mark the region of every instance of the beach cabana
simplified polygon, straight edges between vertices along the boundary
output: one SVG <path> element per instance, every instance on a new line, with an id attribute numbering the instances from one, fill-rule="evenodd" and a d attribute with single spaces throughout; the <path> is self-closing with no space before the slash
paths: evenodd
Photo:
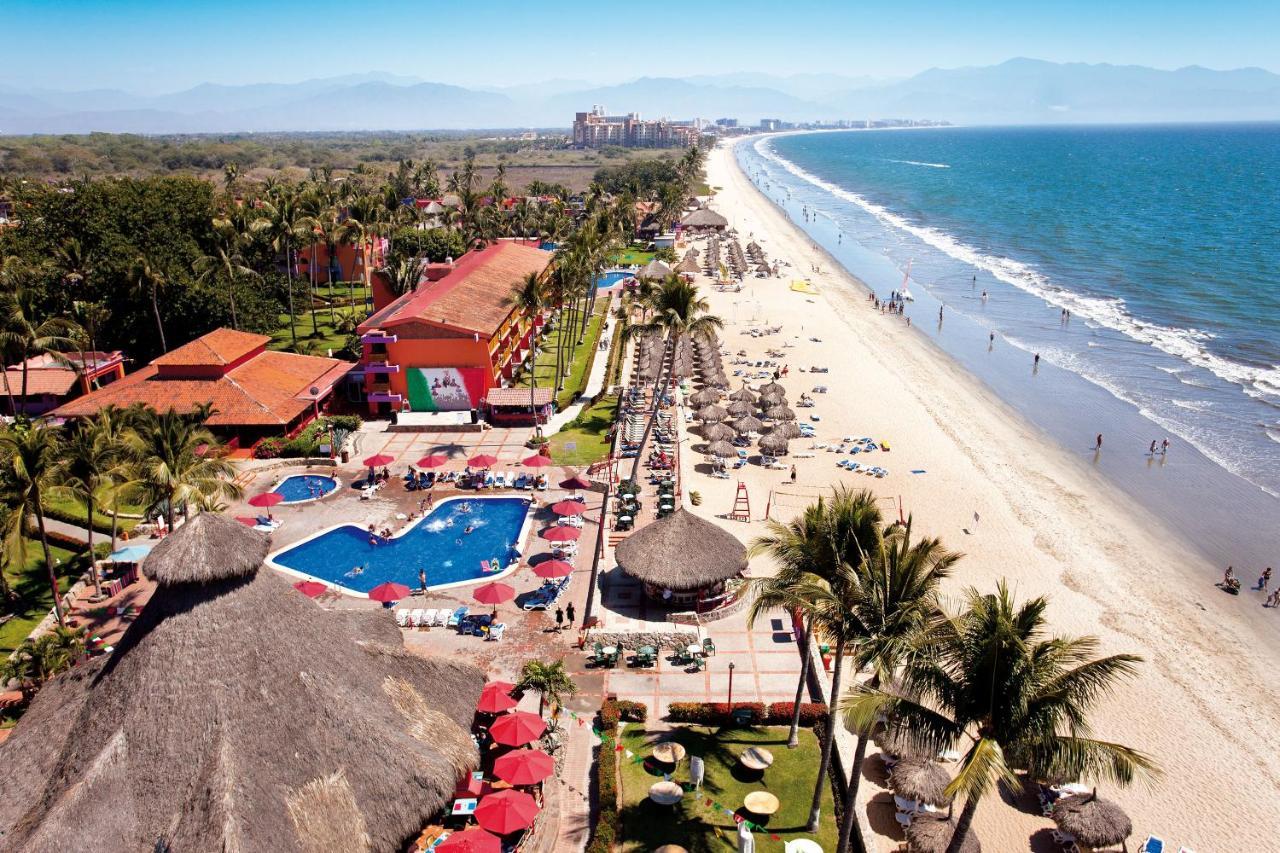
<path id="1" fill-rule="evenodd" d="M 737 449 L 727 441 L 719 440 L 711 443 L 707 450 L 707 454 L 721 458 L 732 458 L 737 456 Z"/>
<path id="2" fill-rule="evenodd" d="M 729 400 L 742 401 L 750 403 L 755 403 L 756 399 L 756 395 L 745 385 L 729 395 Z"/>
<path id="3" fill-rule="evenodd" d="M 780 421 L 773 426 L 769 431 L 769 436 L 777 436 L 784 439 L 789 439 L 801 437 L 801 432 L 797 424 L 793 421 Z"/>
<path id="4" fill-rule="evenodd" d="M 755 410 L 751 404 L 744 401 L 733 401 L 727 407 L 727 412 L 734 417 L 742 417 L 751 414 Z"/>
<path id="5" fill-rule="evenodd" d="M 715 404 L 711 404 L 703 407 L 695 413 L 696 417 L 704 422 L 718 422 L 726 420 L 728 413 L 725 408 Z"/>
<path id="6" fill-rule="evenodd" d="M 1078 842 L 1091 848 L 1100 848 L 1123 844 L 1132 833 L 1132 821 L 1117 803 L 1099 798 L 1095 790 L 1089 793 L 1063 797 L 1054 803 L 1051 814 L 1052 819 L 1063 832 L 1074 836 Z"/>
<path id="7" fill-rule="evenodd" d="M 732 601 L 732 593 L 725 587 L 728 580 L 739 577 L 746 566 L 746 549 L 735 537 L 715 524 L 680 508 L 671 515 L 648 524 L 618 544 L 616 550 L 617 561 L 622 570 L 642 582 L 649 597 L 673 607 L 692 607 L 700 612 Z"/>
<path id="8" fill-rule="evenodd" d="M 672 268 L 664 262 L 654 259 L 644 266 L 640 270 L 636 275 L 638 279 L 661 280 L 672 274 Z"/>
<path id="9" fill-rule="evenodd" d="M 747 415 L 734 421 L 732 425 L 735 431 L 740 435 L 745 435 L 749 433 L 759 433 L 763 427 L 763 422 L 759 419 L 752 415 Z"/>
<path id="10" fill-rule="evenodd" d="M 676 267 L 676 272 L 687 274 L 696 274 L 700 272 L 700 267 L 696 258 L 691 254 L 686 254 L 685 256 Z"/>
<path id="11" fill-rule="evenodd" d="M 891 784 L 895 793 L 905 799 L 940 807 L 948 805 L 952 799 L 946 794 L 946 789 L 951 781 L 950 775 L 937 762 L 920 758 L 907 758 L 899 761 L 893 770 Z"/>
<path id="12" fill-rule="evenodd" d="M 683 229 L 698 231 L 724 231 L 728 225 L 728 221 L 724 216 L 705 208 L 693 211 L 681 219 L 680 224 Z"/>
<path id="13" fill-rule="evenodd" d="M 704 424 L 701 428 L 701 432 L 704 437 L 713 442 L 731 440 L 735 435 L 734 430 L 726 424 L 719 422 Z"/>
<path id="14" fill-rule="evenodd" d="M 786 455 L 788 447 L 788 438 L 771 432 L 762 437 L 759 441 L 759 446 L 762 451 L 769 455 L 776 456 Z"/>
<path id="15" fill-rule="evenodd" d="M 392 616 L 384 611 L 328 611 L 293 590 L 289 580 L 262 565 L 270 540 L 228 516 L 202 512 L 155 546 L 147 560 L 147 574 L 158 585 L 153 596 L 112 652 L 84 662 L 46 683 L 0 750 L 0 849 L 38 853 L 72 850 L 341 850 L 398 851 L 449 803 L 458 777 L 477 768 L 480 755 L 468 732 L 484 682 L 483 672 L 470 665 L 407 653 Z"/>
<path id="16" fill-rule="evenodd" d="M 924 815 L 914 817 L 912 824 L 904 829 L 911 853 L 946 853 L 956 827 L 956 822 L 952 820 Z M 959 853 L 981 853 L 981 846 L 974 832 L 971 828 L 959 848 Z"/>
<path id="17" fill-rule="evenodd" d="M 716 389 L 707 387 L 700 390 L 690 395 L 689 399 L 690 403 L 696 406 L 701 407 L 717 403 L 721 397 L 721 393 Z"/>
<path id="18" fill-rule="evenodd" d="M 758 393 L 762 394 L 778 394 L 785 395 L 785 388 L 780 384 L 775 381 L 771 381 L 757 388 Z"/>
<path id="19" fill-rule="evenodd" d="M 795 412 L 785 405 L 776 405 L 764 411 L 767 419 L 778 421 L 794 421 L 796 418 Z"/>

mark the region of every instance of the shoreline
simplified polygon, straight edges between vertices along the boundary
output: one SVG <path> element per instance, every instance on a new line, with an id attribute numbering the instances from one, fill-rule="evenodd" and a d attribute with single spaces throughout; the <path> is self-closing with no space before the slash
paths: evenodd
<path id="1" fill-rule="evenodd" d="M 922 346 L 918 332 L 867 307 L 863 286 L 750 182 L 729 146 L 712 151 L 707 183 L 721 188 L 712 204 L 734 220 L 741 240 L 756 239 L 769 255 L 792 261 L 783 278 L 808 278 L 818 284 L 818 296 L 791 292 L 783 279 L 748 279 L 741 294 L 709 292 L 712 309 L 727 322 L 721 338 L 729 352 L 786 346 L 791 373 L 781 380 L 791 400 L 820 381 L 831 393 L 816 396 L 820 416 L 819 441 L 844 433 L 890 439 L 894 450 L 873 460 L 891 470 L 883 481 L 837 471 L 833 454 L 808 449 L 808 439 L 793 440 L 788 460 L 801 472 L 797 491 L 815 495 L 836 481 L 870 489 L 886 499 L 886 515 L 901 501 L 922 534 L 941 536 L 947 547 L 967 553 L 943 593 L 951 600 L 967 585 L 986 591 L 1006 577 L 1020 600 L 1049 594 L 1049 619 L 1056 633 L 1099 635 L 1101 654 L 1132 651 L 1147 659 L 1138 676 L 1097 707 L 1096 732 L 1153 754 L 1165 774 L 1150 785 L 1109 792 L 1132 816 L 1138 841 L 1149 831 L 1172 843 L 1212 850 L 1223 846 L 1219 794 L 1233 785 L 1229 767 L 1249 766 L 1261 774 L 1265 789 L 1280 786 L 1280 735 L 1262 716 L 1280 700 L 1267 675 L 1268 662 L 1244 650 L 1276 647 L 1274 631 L 1262 631 L 1269 609 L 1247 618 L 1239 609 L 1253 604 L 1249 596 L 1227 597 L 1213 586 L 1217 572 L 1144 510 L 1136 511 L 1117 489 L 1011 407 L 936 344 Z M 979 809 L 975 826 L 983 843 L 993 849 L 1027 849 L 1029 835 L 1049 822 L 1017 811 L 992 795 Z M 748 486 L 757 519 L 766 500 L 779 518 L 808 501 L 788 492 L 787 475 L 752 464 L 734 473 Z M 1280 821 L 1260 803 L 1244 802 L 1239 843 L 1268 844 Z M 732 505 L 734 484 L 691 471 L 688 488 L 703 492 L 703 514 L 711 517 Z M 749 313 L 785 327 L 778 336 L 751 338 Z M 744 541 L 763 531 L 760 520 L 745 525 L 717 520 Z M 818 379 L 797 368 L 825 363 L 832 371 Z M 822 274 L 803 273 L 813 261 L 822 264 Z M 757 560 L 754 575 L 770 570 Z"/>

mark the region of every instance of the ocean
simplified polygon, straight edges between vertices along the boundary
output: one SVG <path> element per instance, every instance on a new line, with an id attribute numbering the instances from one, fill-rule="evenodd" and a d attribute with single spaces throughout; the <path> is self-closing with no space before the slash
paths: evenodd
<path id="1" fill-rule="evenodd" d="M 1099 470 L 1185 533 L 1213 560 L 1280 562 L 1280 344 L 1280 124 L 931 129 L 797 134 L 766 137 L 737 147 L 739 162 L 755 184 L 845 267 L 883 297 L 907 282 L 916 327 L 1069 449 L 1092 448 L 1095 432 L 1107 433 L 1107 456 L 1093 460 Z M 1172 442 L 1169 455 L 1148 455 L 1148 440 Z"/>

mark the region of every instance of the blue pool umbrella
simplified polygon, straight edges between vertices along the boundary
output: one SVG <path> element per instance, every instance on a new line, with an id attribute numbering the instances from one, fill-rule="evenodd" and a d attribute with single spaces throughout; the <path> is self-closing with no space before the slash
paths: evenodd
<path id="1" fill-rule="evenodd" d="M 149 544 L 144 545 L 140 544 L 134 544 L 122 548 L 113 552 L 106 558 L 106 562 L 127 563 L 139 563 L 149 554 L 153 546 Z"/>

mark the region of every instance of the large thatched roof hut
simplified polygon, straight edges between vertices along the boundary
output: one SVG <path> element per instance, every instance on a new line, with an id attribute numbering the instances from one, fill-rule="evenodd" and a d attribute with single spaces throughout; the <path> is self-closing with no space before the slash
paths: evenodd
<path id="1" fill-rule="evenodd" d="M 683 228 L 695 230 L 723 231 L 728 225 L 728 220 L 723 216 L 707 208 L 701 208 L 686 215 L 680 223 Z"/>
<path id="2" fill-rule="evenodd" d="M 910 826 L 906 827 L 905 832 L 909 849 L 914 853 L 943 853 L 949 849 L 949 845 L 956 828 L 956 821 L 948 819 L 921 815 L 913 820 Z M 981 853 L 981 845 L 971 828 L 959 848 L 959 853 Z"/>
<path id="3" fill-rule="evenodd" d="M 672 268 L 665 263 L 657 259 L 653 259 L 638 271 L 636 277 L 642 279 L 661 280 L 672 274 Z"/>
<path id="4" fill-rule="evenodd" d="M 1092 848 L 1097 848 L 1123 844 L 1132 833 L 1132 822 L 1120 806 L 1112 801 L 1100 798 L 1093 792 L 1060 798 L 1053 806 L 1051 816 L 1061 830 L 1075 837 L 1077 841 Z"/>
<path id="5" fill-rule="evenodd" d="M 616 549 L 617 562 L 624 572 L 642 581 L 649 596 L 672 606 L 691 607 L 704 611 L 729 601 L 725 582 L 740 575 L 747 563 L 745 547 L 734 536 L 713 523 L 680 508 L 666 518 L 653 521 L 619 543 Z"/>
<path id="6" fill-rule="evenodd" d="M 207 513 L 196 516 L 152 551 L 146 568 L 158 585 L 154 596 L 111 654 L 81 664 L 47 684 L 0 751 L 0 851 L 128 850 L 397 850 L 448 802 L 459 774 L 475 768 L 479 757 L 467 731 L 485 678 L 475 667 L 407 654 L 387 613 L 337 614 L 318 607 L 272 570 L 260 570 L 269 540 L 228 517 Z"/>

